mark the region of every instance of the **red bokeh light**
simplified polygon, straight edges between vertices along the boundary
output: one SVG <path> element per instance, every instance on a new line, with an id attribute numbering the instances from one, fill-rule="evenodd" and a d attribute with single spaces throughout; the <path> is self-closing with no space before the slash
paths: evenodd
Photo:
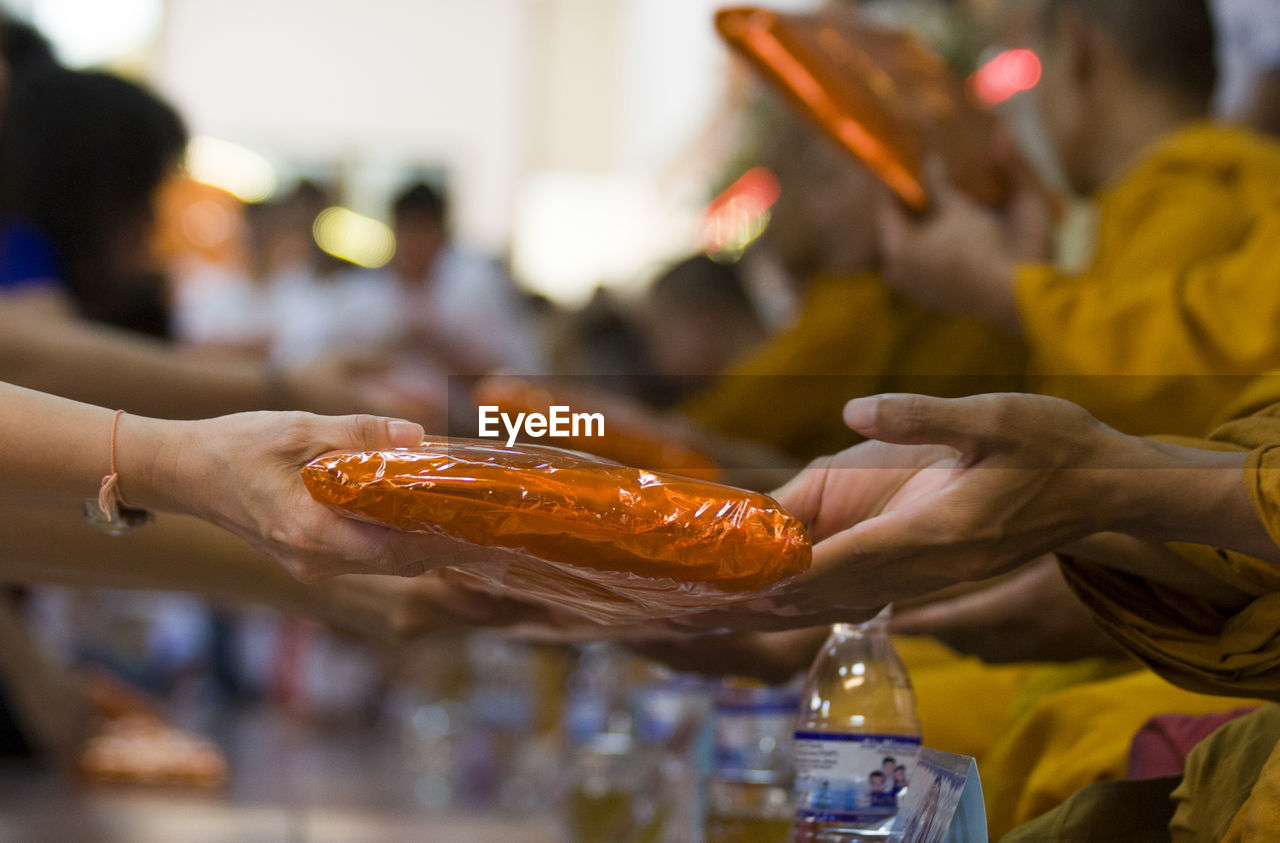
<path id="1" fill-rule="evenodd" d="M 781 188 L 776 175 L 766 167 L 755 167 L 748 171 L 711 202 L 703 212 L 701 223 L 701 237 L 705 250 L 718 251 L 727 248 L 766 213 L 776 202 L 779 197 Z"/>
<path id="2" fill-rule="evenodd" d="M 1033 89 L 1040 81 L 1042 74 L 1042 65 L 1037 55 L 1029 49 L 1015 49 L 1002 52 L 975 72 L 968 80 L 968 88 L 977 101 L 988 107 L 1002 103 L 1018 93 Z"/>

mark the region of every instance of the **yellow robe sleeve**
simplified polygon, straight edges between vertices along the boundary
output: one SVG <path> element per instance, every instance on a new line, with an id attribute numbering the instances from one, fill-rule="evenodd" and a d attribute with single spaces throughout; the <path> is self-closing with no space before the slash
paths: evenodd
<path id="1" fill-rule="evenodd" d="M 1253 225 L 1246 242 L 1238 249 L 1176 267 L 1124 277 L 1105 275 L 1066 276 L 1044 265 L 1025 267 L 1018 278 L 1017 295 L 1031 354 L 1029 388 L 1079 403 L 1105 422 L 1129 433 L 1198 433 L 1256 377 L 1275 368 L 1280 355 L 1280 266 L 1275 245 L 1280 242 L 1280 208 Z M 1199 214 L 1194 205 L 1183 212 Z"/>
<path id="2" fill-rule="evenodd" d="M 1118 641 L 1172 683 L 1198 692 L 1280 700 L 1280 566 L 1232 551 L 1192 545 L 1170 545 L 1183 560 L 1236 589 L 1248 602 L 1240 610 L 1229 612 L 1189 594 L 1177 592 L 1136 577 L 1078 560 L 1063 559 L 1063 572 L 1079 597 L 1091 608 L 1100 624 Z M 1221 427 L 1202 445 L 1217 448 L 1225 446 L 1251 451 L 1242 477 L 1255 508 L 1273 539 L 1280 543 L 1280 405 Z"/>
<path id="3" fill-rule="evenodd" d="M 1129 433 L 1201 435 L 1224 407 L 1256 376 L 1276 368 L 1280 356 L 1280 262 L 1274 258 L 1280 237 L 1280 144 L 1253 132 L 1195 123 L 1177 131 L 1152 146 L 1128 175 L 1098 197 L 1096 250 L 1088 269 L 1073 275 L 1042 265 L 1024 266 L 1018 274 L 1015 290 L 1030 352 L 1028 390 L 1052 394 L 1083 405 L 1103 421 Z"/>
<path id="4" fill-rule="evenodd" d="M 973 319 L 931 312 L 898 298 L 875 272 L 849 276 L 820 276 L 811 283 L 795 325 L 719 379 L 711 389 L 680 408 L 689 418 L 712 431 L 769 445 L 790 455 L 806 459 L 841 450 L 859 440 L 842 422 L 841 409 L 848 399 L 883 392 L 914 392 L 949 397 L 1019 388 L 1025 356 L 1021 342 Z"/>

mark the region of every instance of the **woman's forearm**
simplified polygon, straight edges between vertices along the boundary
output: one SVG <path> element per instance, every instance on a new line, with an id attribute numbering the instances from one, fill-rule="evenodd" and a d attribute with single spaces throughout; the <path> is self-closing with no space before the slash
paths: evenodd
<path id="1" fill-rule="evenodd" d="M 0 382 L 0 501 L 61 501 L 72 503 L 97 496 L 102 479 L 111 472 L 113 411 Z M 194 479 L 191 472 L 178 472 L 177 467 L 181 436 L 193 422 L 172 422 L 127 415 L 121 417 L 115 434 L 116 462 L 120 491 L 131 504 L 184 511 L 173 493 Z"/>

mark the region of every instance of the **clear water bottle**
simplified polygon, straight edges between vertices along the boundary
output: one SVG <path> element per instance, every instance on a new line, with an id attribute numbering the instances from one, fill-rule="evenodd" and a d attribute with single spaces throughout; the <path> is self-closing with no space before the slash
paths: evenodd
<path id="1" fill-rule="evenodd" d="M 578 662 L 568 677 L 562 725 L 566 744 L 568 781 L 564 810 L 565 838 L 576 843 L 602 843 L 629 840 L 634 830 L 635 799 L 644 779 L 644 773 L 637 761 L 632 734 L 632 719 L 628 701 L 627 658 L 610 643 L 596 642 L 580 647 Z"/>
<path id="2" fill-rule="evenodd" d="M 468 711 L 466 732 L 461 742 L 461 798 L 468 806 L 522 814 L 531 812 L 540 807 L 540 770 L 531 770 L 525 760 L 536 744 L 536 676 L 529 646 L 494 633 L 482 632 L 469 636 L 467 650 L 471 680 L 466 702 Z"/>
<path id="3" fill-rule="evenodd" d="M 614 645 L 606 642 L 592 642 L 580 646 L 577 661 L 567 679 L 563 715 L 563 729 L 570 751 L 590 742 L 600 733 L 630 734 L 631 716 L 628 701 L 628 682 L 626 658 Z"/>
<path id="4" fill-rule="evenodd" d="M 672 673 L 664 668 L 650 664 L 643 681 L 631 693 L 635 749 L 633 762 L 646 775 L 632 808 L 638 822 L 633 840 L 657 843 L 702 843 L 706 815 L 703 780 L 711 766 L 712 742 L 711 728 L 715 686 L 707 680 Z"/>
<path id="5" fill-rule="evenodd" d="M 888 632 L 889 610 L 861 625 L 836 625 L 809 672 L 801 702 L 795 737 L 796 788 L 795 843 L 840 843 L 886 839 L 914 773 L 914 760 L 921 744 L 921 727 L 915 711 L 915 698 L 905 666 L 892 645 Z"/>
<path id="6" fill-rule="evenodd" d="M 714 724 L 715 742 L 714 768 L 708 782 L 707 843 L 788 843 L 795 809 L 791 799 L 791 790 L 794 778 L 792 742 L 800 696 L 798 682 L 778 688 L 739 679 L 725 679 L 717 692 Z"/>

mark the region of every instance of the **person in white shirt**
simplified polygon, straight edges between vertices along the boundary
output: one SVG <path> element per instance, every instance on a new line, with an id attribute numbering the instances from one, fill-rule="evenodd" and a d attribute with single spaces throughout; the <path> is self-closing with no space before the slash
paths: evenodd
<path id="1" fill-rule="evenodd" d="M 542 360 L 528 316 L 513 282 L 496 261 L 448 242 L 445 203 L 440 192 L 422 182 L 405 189 L 393 205 L 396 253 L 386 270 L 353 273 L 346 282 L 344 312 L 348 314 L 347 325 L 360 336 L 343 337 L 347 343 L 373 347 L 407 346 L 427 365 L 445 374 L 480 374 L 497 369 L 535 372 Z"/>

